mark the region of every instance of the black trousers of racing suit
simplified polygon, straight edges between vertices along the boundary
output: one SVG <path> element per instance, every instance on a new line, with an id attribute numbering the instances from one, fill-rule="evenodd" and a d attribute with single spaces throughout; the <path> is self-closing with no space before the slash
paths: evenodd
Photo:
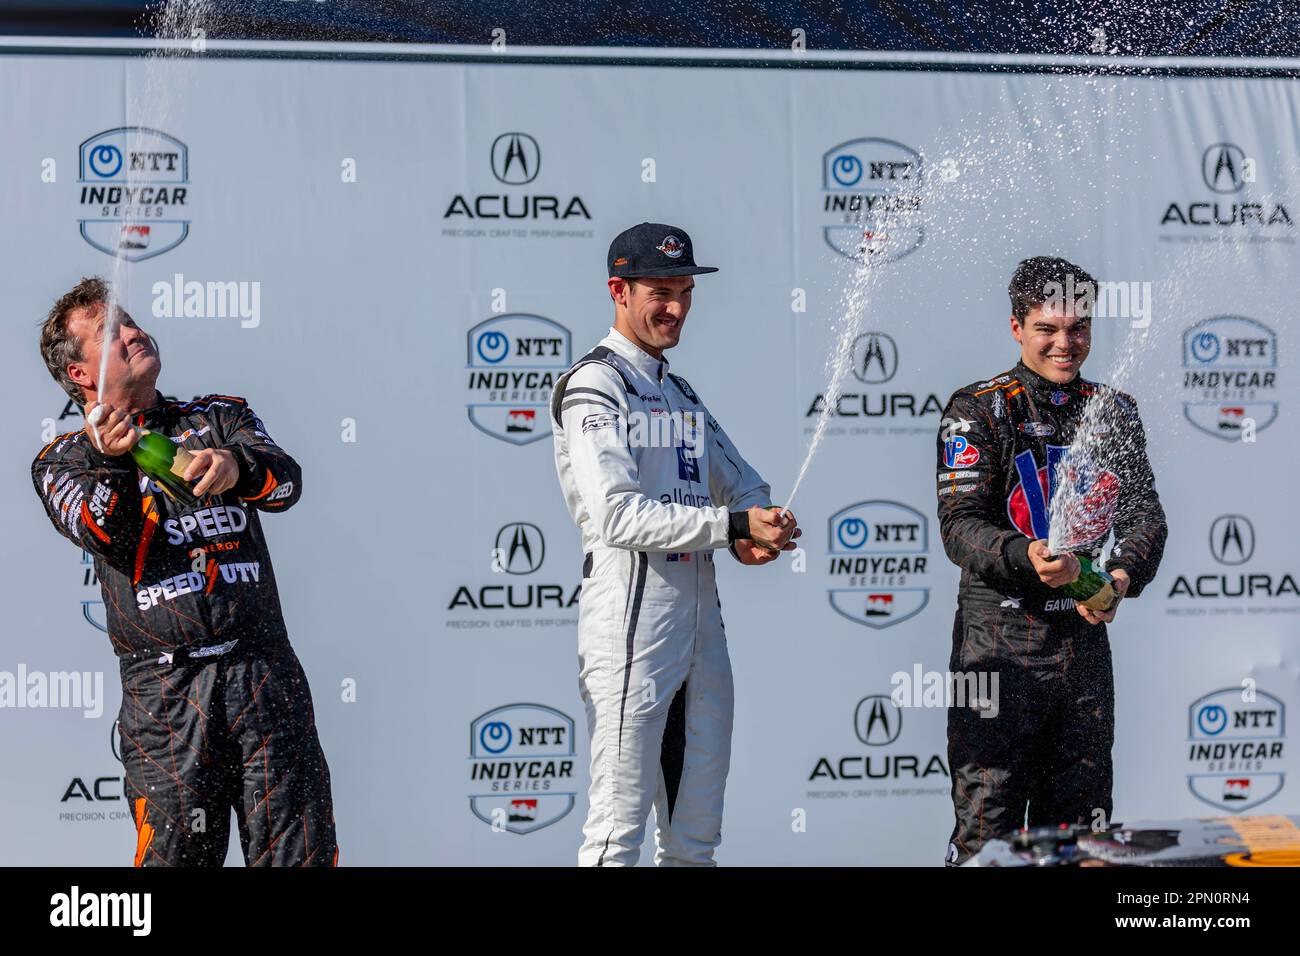
<path id="1" fill-rule="evenodd" d="M 1111 654 L 1105 625 L 1090 625 L 1071 607 L 1062 612 L 1035 612 L 1027 598 L 1018 609 L 991 592 L 984 601 L 973 591 L 967 591 L 955 617 L 950 672 L 965 674 L 984 672 L 997 678 L 996 713 L 986 717 L 975 707 L 951 706 L 948 717 L 948 752 L 956 820 L 946 859 L 949 864 L 963 864 L 989 840 L 1024 826 L 1054 826 L 1064 822 L 1109 822 L 1112 810 L 1112 749 L 1114 738 L 1114 691 Z"/>
<path id="2" fill-rule="evenodd" d="M 121 657 L 123 701 L 118 722 L 126 790 L 137 831 L 136 866 L 222 866 L 226 856 L 233 807 L 247 866 L 336 866 L 338 856 L 328 768 L 316 733 L 310 690 L 299 662 L 287 639 L 277 638 L 261 644 L 242 639 L 231 649 L 209 648 L 194 656 L 181 650 L 168 662 L 155 651 Z"/>

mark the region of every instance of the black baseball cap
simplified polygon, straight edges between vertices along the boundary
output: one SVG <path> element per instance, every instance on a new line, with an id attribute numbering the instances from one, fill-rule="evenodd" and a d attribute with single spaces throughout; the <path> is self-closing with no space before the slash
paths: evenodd
<path id="1" fill-rule="evenodd" d="M 607 262 L 609 276 L 629 278 L 683 276 L 717 272 L 717 267 L 697 266 L 694 261 L 692 241 L 687 233 L 678 227 L 660 223 L 643 222 L 624 231 L 614 238 L 609 248 Z"/>

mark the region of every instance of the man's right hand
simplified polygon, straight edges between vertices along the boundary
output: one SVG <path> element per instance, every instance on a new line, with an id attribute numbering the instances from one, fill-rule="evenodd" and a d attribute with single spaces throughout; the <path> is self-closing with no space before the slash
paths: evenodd
<path id="1" fill-rule="evenodd" d="M 1072 554 L 1067 552 L 1054 558 L 1050 557 L 1046 540 L 1038 539 L 1029 544 L 1028 555 L 1041 582 L 1051 587 L 1062 587 L 1075 581 L 1081 572 L 1081 567 L 1077 558 Z"/>
<path id="2" fill-rule="evenodd" d="M 787 513 L 782 518 L 781 509 L 755 506 L 748 510 L 750 539 L 760 546 L 773 551 L 783 550 L 792 539 L 800 534 L 795 517 L 792 513 Z"/>
<path id="3" fill-rule="evenodd" d="M 139 434 L 132 425 L 130 414 L 124 410 L 117 409 L 110 405 L 92 402 L 85 407 L 87 426 L 87 432 L 99 451 L 108 456 L 115 457 L 128 454 L 139 439 Z M 92 428 L 93 415 L 96 408 L 103 408 L 99 419 Z M 95 442 L 97 429 L 99 441 Z"/>

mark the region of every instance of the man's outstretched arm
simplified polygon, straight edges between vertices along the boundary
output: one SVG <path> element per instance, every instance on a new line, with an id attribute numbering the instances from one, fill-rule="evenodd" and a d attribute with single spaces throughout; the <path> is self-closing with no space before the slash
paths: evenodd
<path id="1" fill-rule="evenodd" d="M 62 436 L 48 445 L 33 462 L 31 472 L 34 486 L 54 527 L 74 544 L 106 560 L 110 565 L 127 574 L 132 574 L 138 545 L 146 518 L 137 469 L 131 455 L 109 456 L 94 449 L 85 431 Z"/>

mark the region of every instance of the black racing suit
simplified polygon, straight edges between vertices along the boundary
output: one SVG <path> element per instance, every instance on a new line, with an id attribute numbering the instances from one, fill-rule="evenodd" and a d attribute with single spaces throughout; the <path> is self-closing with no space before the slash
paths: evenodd
<path id="1" fill-rule="evenodd" d="M 1096 558 L 1111 530 L 1115 540 L 1107 570 L 1124 569 L 1132 581 L 1126 596 L 1135 598 L 1155 575 L 1166 538 L 1165 516 L 1156 492 L 1137 405 L 1129 395 L 1078 378 L 1065 386 L 1050 382 L 1019 363 L 1010 372 L 957 391 L 946 406 L 938 440 L 938 511 L 945 552 L 962 569 L 949 670 L 964 675 L 984 673 L 998 680 L 993 712 L 956 700 L 949 710 L 949 754 L 956 821 L 946 862 L 964 863 L 985 841 L 1021 827 L 1027 818 L 1030 826 L 1109 819 L 1112 807 L 1113 680 L 1106 625 L 1089 625 L 1062 591 L 1042 585 L 1027 555 L 1031 540 L 1048 537 L 1051 501 L 1072 502 L 1069 525 L 1076 533 L 1056 549 Z M 1081 430 L 1080 447 L 1065 455 Z"/>
<path id="2" fill-rule="evenodd" d="M 330 865 L 337 860 L 329 771 L 317 736 L 307 680 L 288 640 L 258 512 L 286 511 L 302 494 L 298 463 L 274 443 L 244 399 L 213 394 L 186 404 L 158 396 L 156 405 L 135 415 L 133 421 L 190 449 L 227 448 L 235 455 L 240 475 L 233 489 L 183 509 L 138 471 L 131 456 L 108 457 L 94 449 L 86 430 L 57 437 L 33 462 L 32 476 L 50 519 L 62 534 L 93 555 L 107 614 L 107 631 L 119 660 L 124 693 L 119 722 L 127 794 L 137 832 L 136 865 L 222 865 L 227 851 L 231 807 L 235 808 L 245 860 L 250 865 Z"/>

